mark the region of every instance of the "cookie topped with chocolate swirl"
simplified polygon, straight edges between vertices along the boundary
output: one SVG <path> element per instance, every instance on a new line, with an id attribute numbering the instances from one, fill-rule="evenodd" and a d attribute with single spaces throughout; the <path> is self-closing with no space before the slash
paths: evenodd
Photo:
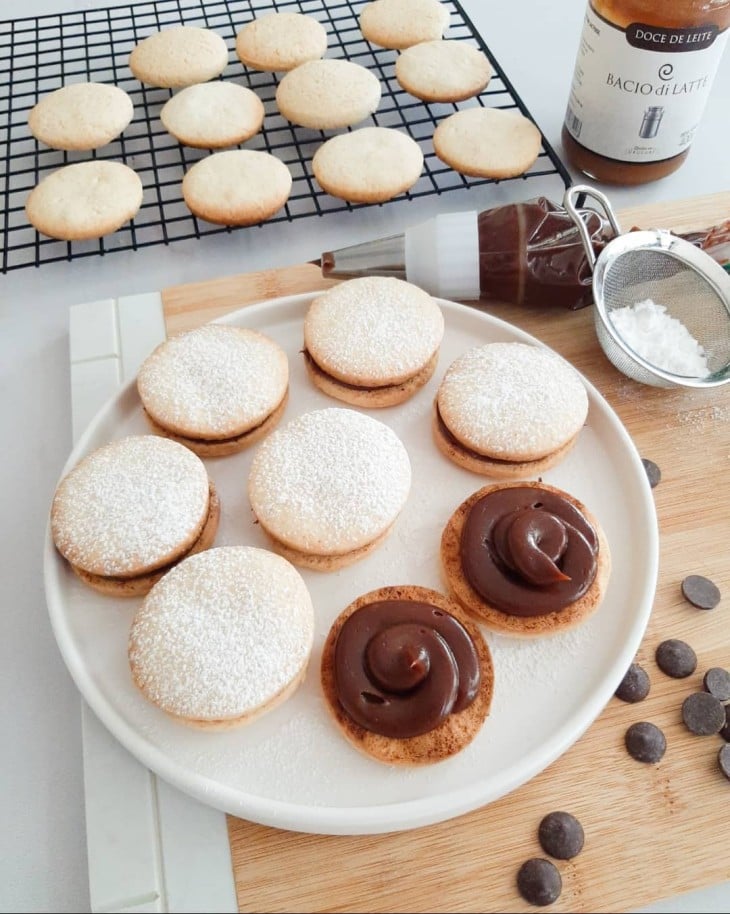
<path id="1" fill-rule="evenodd" d="M 490 485 L 476 491 L 455 510 L 443 531 L 441 545 L 442 564 L 449 588 L 461 605 L 482 623 L 495 630 L 514 635 L 541 635 L 563 630 L 579 624 L 596 609 L 602 600 L 610 571 L 610 555 L 607 540 L 597 520 L 582 503 L 566 492 L 541 482 Z"/>
<path id="2" fill-rule="evenodd" d="M 493 670 L 490 650 L 478 629 L 454 602 L 439 592 L 416 586 L 395 586 L 378 589 L 359 597 L 344 610 L 331 627 L 323 650 L 321 672 L 323 692 L 333 717 L 349 741 L 364 753 L 389 764 L 417 765 L 440 761 L 461 751 L 473 739 L 488 715 L 493 693 Z"/>

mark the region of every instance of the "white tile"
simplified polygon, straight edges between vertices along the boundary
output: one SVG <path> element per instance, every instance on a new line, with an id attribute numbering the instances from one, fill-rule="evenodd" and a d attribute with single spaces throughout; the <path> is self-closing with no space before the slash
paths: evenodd
<path id="1" fill-rule="evenodd" d="M 154 776 L 126 751 L 98 720 L 85 702 L 82 706 L 82 725 L 84 760 L 84 778 L 91 903 L 92 911 L 112 911 L 140 904 L 155 903 L 164 896 L 160 871 Z M 146 910 L 161 910 L 156 906 Z"/>
<path id="2" fill-rule="evenodd" d="M 117 330 L 117 322 L 116 301 L 112 298 L 72 306 L 69 311 L 70 358 L 72 363 L 84 360 L 119 355 L 119 342 Z"/>
<path id="3" fill-rule="evenodd" d="M 236 914 L 238 908 L 225 814 L 202 804 L 158 778 L 157 791 L 163 869 L 168 910 L 181 914 L 204 911 L 210 914 Z"/>
<path id="4" fill-rule="evenodd" d="M 135 376 L 141 363 L 154 348 L 166 338 L 163 308 L 161 296 L 155 292 L 123 297 L 118 300 L 117 308 L 122 366 L 122 380 L 127 380 Z"/>
<path id="5" fill-rule="evenodd" d="M 120 360 L 115 356 L 71 363 L 72 420 L 73 441 L 77 441 L 93 417 L 117 389 L 120 383 Z"/>

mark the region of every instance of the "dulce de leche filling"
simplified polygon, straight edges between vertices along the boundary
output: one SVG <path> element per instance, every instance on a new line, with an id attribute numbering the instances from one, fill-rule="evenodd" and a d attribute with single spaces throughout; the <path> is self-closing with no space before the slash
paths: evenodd
<path id="1" fill-rule="evenodd" d="M 439 725 L 449 714 L 461 711 L 472 703 L 479 690 L 481 675 L 478 655 L 470 635 L 457 619 L 435 606 L 424 602 L 403 600 L 386 600 L 365 605 L 348 617 L 338 635 L 335 647 L 334 666 L 335 687 L 340 704 L 354 721 L 367 730 L 387 737 L 406 738 L 429 732 Z"/>
<path id="2" fill-rule="evenodd" d="M 591 523 L 571 501 L 553 492 L 539 488 L 514 486 L 498 489 L 486 494 L 471 507 L 463 527 L 460 546 L 461 563 L 465 578 L 483 600 L 496 609 L 514 616 L 538 616 L 561 610 L 579 599 L 591 586 L 597 571 L 598 536 Z"/>

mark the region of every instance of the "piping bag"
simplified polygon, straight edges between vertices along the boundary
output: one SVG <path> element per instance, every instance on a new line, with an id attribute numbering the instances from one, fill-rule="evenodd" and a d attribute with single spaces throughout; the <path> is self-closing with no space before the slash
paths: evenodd
<path id="1" fill-rule="evenodd" d="M 319 262 L 323 276 L 349 278 L 369 275 L 392 276 L 412 282 L 436 297 L 460 300 L 493 300 L 528 306 L 554 306 L 576 310 L 592 303 L 592 271 L 577 227 L 565 209 L 543 196 L 520 203 L 503 205 L 480 212 L 470 211 L 440 214 L 401 233 L 323 253 Z M 596 256 L 613 235 L 608 221 L 595 210 L 585 209 L 585 218 Z"/>

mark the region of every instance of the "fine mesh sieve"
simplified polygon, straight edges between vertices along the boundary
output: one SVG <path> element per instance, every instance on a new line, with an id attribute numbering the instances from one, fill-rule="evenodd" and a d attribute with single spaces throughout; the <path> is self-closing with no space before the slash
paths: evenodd
<path id="1" fill-rule="evenodd" d="M 593 274 L 594 320 L 599 343 L 608 358 L 620 372 L 639 382 L 658 387 L 672 388 L 679 387 L 703 388 L 714 387 L 730 382 L 730 277 L 710 255 L 689 242 L 665 230 L 638 230 L 622 234 L 614 213 L 605 195 L 588 186 L 574 185 L 565 192 L 564 205 L 579 229 Z M 665 307 L 667 315 L 680 321 L 704 351 L 710 374 L 703 376 L 676 374 L 661 365 L 654 364 L 632 348 L 620 334 L 610 316 L 616 309 L 633 306 L 648 299 Z M 577 208 L 576 200 L 591 197 L 600 203 L 616 235 L 596 257 L 585 222 Z"/>

